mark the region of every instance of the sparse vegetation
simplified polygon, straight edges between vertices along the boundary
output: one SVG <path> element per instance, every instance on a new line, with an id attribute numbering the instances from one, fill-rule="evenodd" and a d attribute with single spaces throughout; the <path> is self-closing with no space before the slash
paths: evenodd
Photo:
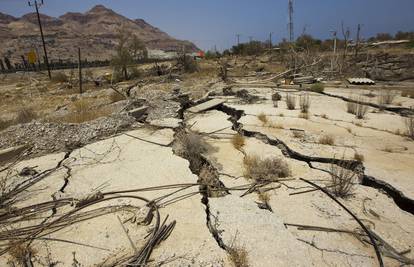
<path id="1" fill-rule="evenodd" d="M 360 97 L 356 99 L 351 98 L 351 101 L 348 101 L 347 104 L 347 112 L 355 115 L 357 119 L 364 119 L 369 110 L 369 107 L 361 103 L 365 102 L 363 98 L 361 97 Z"/>
<path id="2" fill-rule="evenodd" d="M 198 172 L 201 168 L 203 164 L 203 160 L 201 155 L 207 151 L 208 145 L 204 140 L 201 135 L 198 134 L 191 131 L 187 132 L 184 130 L 180 130 L 176 135 L 174 147 L 176 153 L 180 156 L 186 159 L 190 162 L 190 167 L 192 171 Z"/>
<path id="3" fill-rule="evenodd" d="M 300 95 L 300 97 L 299 101 L 300 105 L 301 113 L 307 114 L 309 112 L 310 104 L 310 98 L 308 94 L 303 94 L 305 95 Z"/>
<path id="4" fill-rule="evenodd" d="M 68 82 L 68 78 L 66 74 L 62 72 L 56 72 L 52 74 L 52 81 L 57 83 Z"/>
<path id="5" fill-rule="evenodd" d="M 304 138 L 305 134 L 305 133 L 304 131 L 294 130 L 292 132 L 294 138 L 299 138 L 297 139 L 301 138 L 300 139 Z"/>
<path id="6" fill-rule="evenodd" d="M 296 98 L 295 96 L 288 93 L 286 96 L 286 104 L 288 109 L 290 110 L 294 110 L 296 106 Z"/>
<path id="7" fill-rule="evenodd" d="M 356 152 L 355 152 L 354 156 L 354 160 L 355 160 L 359 162 L 363 162 L 364 160 L 364 155 L 360 153 Z"/>
<path id="8" fill-rule="evenodd" d="M 378 104 L 381 106 L 388 105 L 392 104 L 396 96 L 397 96 L 397 92 L 392 90 L 382 90 L 382 91 L 378 96 Z"/>
<path id="9" fill-rule="evenodd" d="M 283 159 L 279 158 L 270 158 L 262 159 L 257 156 L 246 156 L 244 159 L 244 164 L 245 170 L 244 174 L 246 178 L 252 179 L 258 181 L 276 181 L 281 178 L 289 177 L 291 173 L 289 166 Z"/>
<path id="10" fill-rule="evenodd" d="M 354 182 L 358 175 L 356 171 L 352 167 L 351 162 L 345 162 L 343 159 L 343 163 L 338 165 L 332 163 L 330 168 L 330 172 L 332 185 L 331 189 L 334 194 L 338 197 L 344 198 L 348 196 L 353 192 L 354 186 Z"/>
<path id="11" fill-rule="evenodd" d="M 199 71 L 199 67 L 197 61 L 192 57 L 188 55 L 184 54 L 181 54 L 177 59 L 177 64 L 179 68 L 182 72 L 189 73 L 193 73 Z"/>
<path id="12" fill-rule="evenodd" d="M 272 98 L 273 104 L 274 107 L 278 107 L 278 100 L 279 102 L 282 98 L 282 97 L 278 92 L 274 92 L 276 93 L 272 94 Z"/>
<path id="13" fill-rule="evenodd" d="M 318 93 L 322 93 L 324 90 L 324 84 L 320 83 L 316 83 L 314 84 L 310 87 L 310 91 Z"/>
<path id="14" fill-rule="evenodd" d="M 231 245 L 227 247 L 228 256 L 230 261 L 234 267 L 247 267 L 249 266 L 248 259 L 248 253 L 245 247 L 235 244 L 235 239 L 237 238 L 234 238 Z"/>
<path id="15" fill-rule="evenodd" d="M 301 112 L 299 115 L 299 119 L 300 118 L 308 120 L 310 117 L 309 113 L 305 113 Z"/>
<path id="16" fill-rule="evenodd" d="M 91 107 L 91 103 L 88 100 L 84 99 L 80 99 L 73 103 L 73 111 L 64 117 L 59 120 L 59 121 L 63 121 L 69 123 L 81 123 L 94 120 L 98 118 L 110 115 L 112 112 L 112 110 L 108 108 L 102 107 L 104 108 L 95 109 Z"/>
<path id="17" fill-rule="evenodd" d="M 2 119 L 0 118 L 0 131 L 5 129 L 12 125 L 14 123 L 10 120 L 8 120 Z"/>
<path id="18" fill-rule="evenodd" d="M 411 117 L 404 118 L 404 122 L 406 127 L 406 132 L 407 136 L 414 140 L 414 116 L 409 116 Z"/>
<path id="19" fill-rule="evenodd" d="M 18 111 L 16 119 L 16 123 L 26 123 L 30 122 L 38 117 L 36 113 L 32 108 L 24 107 Z"/>
<path id="20" fill-rule="evenodd" d="M 125 100 L 125 97 L 119 93 L 118 93 L 114 91 L 112 92 L 111 92 L 109 96 L 111 103 L 119 102 L 120 101 Z"/>
<path id="21" fill-rule="evenodd" d="M 231 141 L 235 149 L 240 150 L 245 144 L 245 137 L 239 134 L 234 134 L 231 140 Z"/>
<path id="22" fill-rule="evenodd" d="M 261 113 L 256 117 L 264 124 L 268 123 L 268 119 L 266 114 L 262 113 Z"/>
<path id="23" fill-rule="evenodd" d="M 326 114 L 322 114 L 321 117 L 322 118 L 324 119 L 328 119 L 328 116 Z"/>
<path id="24" fill-rule="evenodd" d="M 326 134 L 326 135 L 321 136 L 319 139 L 319 144 L 328 145 L 333 146 L 335 144 L 335 140 L 333 136 L 333 135 Z"/>

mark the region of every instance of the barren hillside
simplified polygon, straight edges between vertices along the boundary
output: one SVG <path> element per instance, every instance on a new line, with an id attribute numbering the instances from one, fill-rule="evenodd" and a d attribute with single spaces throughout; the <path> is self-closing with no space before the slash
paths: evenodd
<path id="1" fill-rule="evenodd" d="M 116 13 L 112 10 L 100 5 L 99 5 L 84 13 L 77 13 L 69 12 L 57 18 L 52 17 L 42 14 L 41 15 L 45 36 L 50 55 L 51 60 L 64 60 L 75 58 L 77 47 L 81 47 L 83 53 L 89 60 L 100 59 L 108 59 L 116 44 L 116 35 L 122 25 L 143 40 L 150 49 L 173 50 L 181 50 L 184 45 L 187 51 L 194 51 L 198 49 L 193 43 L 175 39 L 164 32 L 141 19 L 132 20 Z M 41 41 L 35 13 L 30 13 L 18 18 L 5 14 L 0 13 L 0 38 L 5 43 L 0 48 L 0 56 L 9 56 L 13 62 L 20 62 L 21 55 L 26 54 L 32 47 L 41 51 Z"/>

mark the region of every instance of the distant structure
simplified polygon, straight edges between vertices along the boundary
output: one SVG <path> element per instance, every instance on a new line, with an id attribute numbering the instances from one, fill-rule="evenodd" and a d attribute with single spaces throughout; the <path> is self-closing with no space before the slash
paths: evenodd
<path id="1" fill-rule="evenodd" d="M 294 41 L 294 32 L 293 15 L 293 0 L 289 0 L 288 6 L 289 20 L 288 27 L 289 37 L 289 41 L 292 42 Z"/>

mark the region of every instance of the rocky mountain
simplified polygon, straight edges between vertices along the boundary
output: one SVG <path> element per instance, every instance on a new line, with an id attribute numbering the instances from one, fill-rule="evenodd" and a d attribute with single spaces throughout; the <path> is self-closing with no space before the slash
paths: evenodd
<path id="1" fill-rule="evenodd" d="M 157 49 L 167 51 L 177 51 L 185 47 L 186 51 L 192 52 L 199 50 L 192 42 L 178 40 L 141 19 L 131 20 L 101 5 L 97 5 L 90 10 L 84 13 L 79 13 L 69 12 L 57 18 L 41 14 L 41 19 L 45 36 L 49 57 L 52 60 L 75 60 L 77 57 L 77 47 L 81 48 L 83 56 L 90 60 L 100 60 L 109 59 L 112 54 L 117 43 L 117 34 L 121 27 L 126 28 L 131 34 L 136 35 L 143 40 L 149 49 Z M 0 38 L 2 41 L 0 48 L 0 57 L 8 56 L 12 62 L 21 62 L 21 56 L 33 49 L 37 50 L 43 57 L 41 42 L 36 13 L 30 13 L 18 18 L 6 14 L 0 13 Z"/>

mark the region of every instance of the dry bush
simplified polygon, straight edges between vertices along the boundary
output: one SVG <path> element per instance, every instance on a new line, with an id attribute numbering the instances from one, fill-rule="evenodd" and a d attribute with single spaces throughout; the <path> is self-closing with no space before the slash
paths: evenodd
<path id="1" fill-rule="evenodd" d="M 407 136 L 414 140 L 414 116 L 412 116 L 405 118 L 404 121 L 406 128 L 406 132 Z"/>
<path id="2" fill-rule="evenodd" d="M 234 267 L 247 267 L 249 266 L 248 259 L 248 254 L 246 249 L 244 248 L 246 247 L 231 245 L 233 246 L 231 246 L 227 248 L 228 256 L 230 261 Z"/>
<path id="3" fill-rule="evenodd" d="M 316 83 L 314 84 L 310 87 L 310 91 L 314 92 L 321 93 L 324 91 L 324 84 L 320 83 Z"/>
<path id="4" fill-rule="evenodd" d="M 176 135 L 174 147 L 175 153 L 180 156 L 186 159 L 190 162 L 190 168 L 195 172 L 199 171 L 203 165 L 202 154 L 208 150 L 208 145 L 204 140 L 201 135 L 193 132 L 187 132 L 184 130 L 180 130 Z"/>
<path id="5" fill-rule="evenodd" d="M 300 95 L 300 96 L 299 100 L 301 113 L 305 113 L 307 114 L 309 110 L 310 106 L 310 98 L 308 94 L 303 94 L 305 95 Z"/>
<path id="6" fill-rule="evenodd" d="M 119 93 L 118 93 L 114 91 L 112 92 L 111 92 L 109 96 L 111 103 L 119 102 L 120 101 L 125 100 L 125 97 Z"/>
<path id="7" fill-rule="evenodd" d="M 357 178 L 357 172 L 351 168 L 351 163 L 344 163 L 337 165 L 332 163 L 331 165 L 330 172 L 332 185 L 331 189 L 334 195 L 338 196 L 343 198 L 348 196 L 352 193 L 354 185 L 355 178 Z"/>
<path id="8" fill-rule="evenodd" d="M 0 131 L 5 129 L 12 125 L 14 123 L 10 120 L 5 120 L 0 118 Z"/>
<path id="9" fill-rule="evenodd" d="M 305 132 L 303 131 L 293 130 L 292 133 L 294 138 L 300 138 L 300 139 L 304 138 L 305 134 Z"/>
<path id="10" fill-rule="evenodd" d="M 199 68 L 198 63 L 193 57 L 183 54 L 177 58 L 177 65 L 181 71 L 185 72 L 186 73 L 193 73 L 199 71 Z"/>
<path id="11" fill-rule="evenodd" d="M 55 72 L 57 73 L 53 73 L 52 77 L 52 81 L 58 83 L 64 82 L 68 82 L 68 78 L 66 74 L 62 72 Z"/>
<path id="12" fill-rule="evenodd" d="M 112 112 L 112 111 L 109 107 L 97 109 L 91 109 L 91 105 L 88 100 L 83 99 L 77 100 L 79 101 L 74 102 L 74 111 L 63 117 L 61 120 L 62 121 L 69 123 L 81 123 L 94 120 L 101 117 L 109 116 Z"/>
<path id="13" fill-rule="evenodd" d="M 405 90 L 401 92 L 401 96 L 404 97 L 414 98 L 414 90 Z"/>
<path id="14" fill-rule="evenodd" d="M 319 144 L 328 145 L 333 146 L 335 144 L 335 140 L 333 136 L 331 135 L 324 135 L 319 138 Z"/>
<path id="15" fill-rule="evenodd" d="M 284 129 L 283 125 L 280 123 L 273 122 L 269 122 L 268 125 L 268 127 L 278 129 Z"/>
<path id="16" fill-rule="evenodd" d="M 357 102 L 347 102 L 347 112 L 351 114 L 354 114 L 358 119 L 362 119 L 365 117 L 369 110 L 369 107 L 361 103 L 365 100 L 361 97 L 357 99 L 351 99 Z"/>
<path id="17" fill-rule="evenodd" d="M 35 254 L 36 253 L 31 247 L 21 243 L 16 243 L 18 244 L 10 245 L 10 247 L 9 254 L 14 262 L 16 262 L 21 266 L 29 266 L 27 262 L 31 262 L 31 259 Z M 14 265 L 15 264 L 11 265 L 14 266 Z"/>
<path id="18" fill-rule="evenodd" d="M 252 179 L 258 181 L 276 181 L 280 178 L 288 177 L 291 173 L 290 169 L 287 163 L 283 159 L 279 158 L 272 158 L 262 159 L 257 156 L 246 156 L 244 159 L 244 164 L 245 170 L 244 174 L 246 178 Z"/>
<path id="19" fill-rule="evenodd" d="M 322 114 L 321 117 L 322 118 L 324 119 L 328 119 L 328 116 L 326 114 Z"/>
<path id="20" fill-rule="evenodd" d="M 359 153 L 355 152 L 354 156 L 354 160 L 355 160 L 359 162 L 363 162 L 364 160 L 364 155 Z"/>
<path id="21" fill-rule="evenodd" d="M 299 118 L 300 118 L 308 120 L 310 118 L 309 113 L 301 113 L 299 114 Z"/>
<path id="22" fill-rule="evenodd" d="M 16 123 L 27 123 L 37 118 L 37 115 L 35 111 L 31 108 L 23 107 L 18 111 L 16 119 Z"/>
<path id="23" fill-rule="evenodd" d="M 279 101 L 283 98 L 282 97 L 278 92 L 274 92 L 276 93 L 272 94 L 272 101 Z"/>
<path id="24" fill-rule="evenodd" d="M 296 97 L 294 95 L 288 94 L 286 96 L 286 104 L 288 109 L 290 110 L 294 110 L 296 106 Z"/>
<path id="25" fill-rule="evenodd" d="M 381 106 L 392 104 L 394 100 L 397 95 L 397 92 L 392 90 L 383 90 L 378 96 L 378 104 Z"/>
<path id="26" fill-rule="evenodd" d="M 257 118 L 264 124 L 266 124 L 268 121 L 268 119 L 266 115 L 267 114 L 261 113 L 258 115 L 257 114 Z"/>
<path id="27" fill-rule="evenodd" d="M 239 134 L 234 134 L 231 140 L 231 141 L 235 149 L 240 150 L 245 144 L 245 137 Z"/>

